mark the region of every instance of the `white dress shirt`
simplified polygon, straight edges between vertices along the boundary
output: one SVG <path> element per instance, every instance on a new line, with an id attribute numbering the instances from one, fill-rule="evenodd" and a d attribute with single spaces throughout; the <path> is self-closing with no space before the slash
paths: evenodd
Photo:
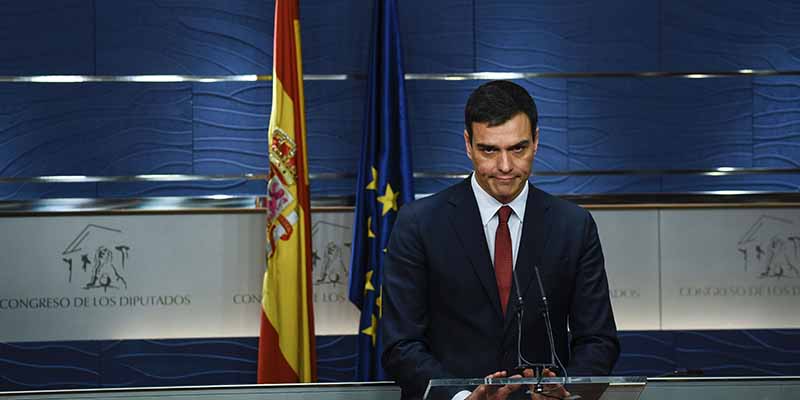
<path id="1" fill-rule="evenodd" d="M 513 211 L 509 218 L 508 224 L 512 245 L 512 264 L 515 268 L 518 252 L 518 250 L 522 235 L 522 222 L 524 218 L 525 209 L 529 190 L 527 181 L 522 190 L 509 204 L 503 204 L 486 192 L 478 183 L 474 171 L 471 178 L 471 184 L 479 210 L 486 240 L 493 266 L 494 264 L 495 236 L 499 221 L 498 210 L 504 205 L 510 206 Z"/>

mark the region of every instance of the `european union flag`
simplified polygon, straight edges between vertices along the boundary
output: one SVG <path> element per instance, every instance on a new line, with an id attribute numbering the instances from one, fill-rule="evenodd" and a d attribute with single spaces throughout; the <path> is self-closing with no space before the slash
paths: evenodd
<path id="1" fill-rule="evenodd" d="M 357 380 L 364 381 L 386 379 L 380 360 L 381 341 L 379 332 L 382 313 L 382 281 L 385 249 L 400 206 L 413 200 L 413 180 L 407 117 L 406 96 L 397 12 L 395 0 L 377 0 L 374 8 L 373 31 L 366 111 L 362 142 L 362 150 L 357 182 L 353 245 L 351 258 L 349 298 L 361 311 L 358 344 L 358 361 Z"/>

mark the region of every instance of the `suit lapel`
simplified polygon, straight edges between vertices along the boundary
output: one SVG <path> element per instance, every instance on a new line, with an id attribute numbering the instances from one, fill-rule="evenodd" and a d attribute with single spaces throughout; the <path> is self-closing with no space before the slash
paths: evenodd
<path id="1" fill-rule="evenodd" d="M 498 315 L 502 317 L 502 312 L 492 264 L 478 207 L 468 178 L 460 184 L 449 200 L 452 207 L 450 215 L 450 221 L 455 234 L 459 241 L 490 302 Z"/>
<path id="2" fill-rule="evenodd" d="M 519 291 L 525 303 L 525 310 L 530 313 L 540 308 L 536 306 L 539 302 L 538 289 L 528 291 L 530 287 L 538 285 L 533 281 L 537 280 L 533 266 L 538 266 L 541 274 L 541 261 L 549 240 L 552 223 L 549 219 L 551 215 L 547 212 L 550 206 L 544 193 L 529 184 L 529 188 L 524 217 L 522 235 L 519 245 L 515 269 L 520 286 Z M 509 303 L 509 311 L 506 315 L 504 327 L 507 331 L 515 317 L 517 300 L 517 290 L 512 285 L 511 296 Z M 511 284 L 515 286 L 516 282 Z"/>

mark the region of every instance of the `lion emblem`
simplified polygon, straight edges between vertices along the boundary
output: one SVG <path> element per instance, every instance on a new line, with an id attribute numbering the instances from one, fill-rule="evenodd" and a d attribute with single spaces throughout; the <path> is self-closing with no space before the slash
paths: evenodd
<path id="1" fill-rule="evenodd" d="M 83 287 L 86 289 L 103 288 L 104 291 L 110 288 L 119 289 L 121 284 L 122 288 L 127 289 L 127 283 L 118 270 L 114 263 L 113 256 L 113 252 L 105 246 L 99 246 L 95 253 L 92 266 L 92 274 L 89 282 Z"/>
<path id="2" fill-rule="evenodd" d="M 759 272 L 759 276 L 763 278 L 773 277 L 778 278 L 800 278 L 800 229 L 790 220 L 768 216 L 761 216 L 738 243 L 738 250 L 743 254 L 745 263 L 745 270 L 754 269 Z"/>

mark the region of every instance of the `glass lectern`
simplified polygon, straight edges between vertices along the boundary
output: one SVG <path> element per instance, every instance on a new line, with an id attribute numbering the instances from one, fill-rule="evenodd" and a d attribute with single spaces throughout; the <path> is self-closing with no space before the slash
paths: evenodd
<path id="1" fill-rule="evenodd" d="M 488 390 L 498 389 L 507 385 L 519 385 L 518 389 L 510 395 L 508 399 L 531 399 L 531 394 L 536 393 L 543 399 L 586 400 L 637 400 L 647 384 L 647 377 L 571 377 L 567 378 L 559 377 L 537 378 L 500 378 L 434 379 L 430 381 L 423 400 L 449 400 L 463 390 L 474 391 L 481 385 L 485 385 Z"/>

